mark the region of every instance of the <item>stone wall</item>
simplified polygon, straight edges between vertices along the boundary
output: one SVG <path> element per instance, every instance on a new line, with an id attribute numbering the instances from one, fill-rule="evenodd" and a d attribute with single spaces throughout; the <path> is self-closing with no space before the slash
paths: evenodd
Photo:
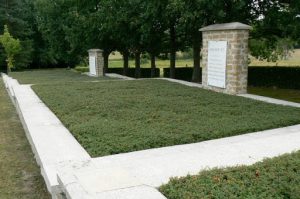
<path id="1" fill-rule="evenodd" d="M 201 64 L 202 68 L 202 83 L 205 88 L 220 92 L 231 94 L 240 94 L 247 93 L 247 87 L 248 65 L 248 49 L 249 29 L 226 29 L 229 24 L 225 24 L 225 31 L 220 28 L 216 30 L 209 30 L 202 29 L 203 33 L 203 45 L 201 53 L 202 53 L 202 60 Z M 208 41 L 228 41 L 227 52 L 226 79 L 226 87 L 225 89 L 209 86 L 207 82 L 208 80 L 208 76 L 207 72 L 208 70 L 207 66 L 208 54 Z M 244 25 L 246 27 L 250 27 L 245 25 Z"/>

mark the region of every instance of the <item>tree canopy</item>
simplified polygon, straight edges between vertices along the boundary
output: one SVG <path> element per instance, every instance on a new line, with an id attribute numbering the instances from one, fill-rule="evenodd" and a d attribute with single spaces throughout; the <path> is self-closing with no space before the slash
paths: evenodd
<path id="1" fill-rule="evenodd" d="M 134 57 L 136 62 L 137 76 L 139 76 L 140 60 L 141 54 L 148 54 L 151 59 L 151 68 L 155 69 L 155 58 L 163 54 L 168 54 L 170 59 L 171 77 L 174 77 L 174 70 L 176 66 L 176 54 L 178 50 L 184 51 L 193 49 L 194 69 L 193 81 L 199 81 L 200 67 L 200 55 L 202 38 L 199 28 L 212 24 L 238 21 L 251 25 L 255 28 L 251 33 L 250 49 L 252 55 L 258 58 L 273 61 L 286 55 L 300 40 L 300 7 L 299 0 L 287 0 L 283 1 L 273 0 L 172 0 L 154 0 L 150 1 L 134 0 L 38 0 L 0 0 L 1 4 L 0 11 L 0 22 L 8 25 L 13 36 L 19 38 L 23 48 L 16 58 L 16 64 L 18 68 L 30 67 L 34 65 L 45 66 L 53 65 L 74 66 L 86 58 L 88 48 L 99 48 L 104 50 L 105 68 L 108 68 L 108 57 L 111 52 L 117 50 L 124 56 L 124 74 L 128 65 L 128 57 Z M 0 63 L 3 63 L 4 57 L 3 49 L 0 48 Z"/>

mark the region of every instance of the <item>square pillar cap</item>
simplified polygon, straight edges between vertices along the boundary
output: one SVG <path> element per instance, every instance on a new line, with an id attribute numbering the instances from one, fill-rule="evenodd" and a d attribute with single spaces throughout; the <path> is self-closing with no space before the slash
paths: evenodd
<path id="1" fill-rule="evenodd" d="M 234 22 L 230 23 L 216 24 L 208 26 L 207 26 L 200 29 L 200 31 L 204 32 L 209 31 L 213 31 L 230 30 L 252 30 L 252 27 L 248 25 L 237 22 Z"/>
<path id="2" fill-rule="evenodd" d="M 104 51 L 100 49 L 91 49 L 89 50 L 88 51 L 88 52 L 92 52 L 101 53 Z"/>

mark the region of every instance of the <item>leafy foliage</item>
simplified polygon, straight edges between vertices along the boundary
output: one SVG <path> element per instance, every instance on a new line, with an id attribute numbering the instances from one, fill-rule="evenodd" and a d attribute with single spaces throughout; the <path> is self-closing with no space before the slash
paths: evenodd
<path id="1" fill-rule="evenodd" d="M 32 0 L 0 0 L 0 32 L 4 32 L 3 25 L 6 24 L 10 30 L 10 34 L 14 37 L 19 39 L 21 44 L 22 48 L 19 53 L 15 57 L 14 68 L 26 68 L 33 61 L 34 51 L 33 47 L 35 42 L 33 40 L 34 25 L 32 22 L 33 15 L 32 8 Z M 0 64 L 2 68 L 6 67 L 4 52 L 4 48 L 0 47 Z"/>
<path id="2" fill-rule="evenodd" d="M 160 187 L 160 191 L 169 199 L 183 199 L 214 198 L 218 199 L 225 198 L 287 198 L 294 199 L 299 198 L 300 190 L 300 151 L 294 153 L 271 159 L 267 159 L 262 162 L 257 163 L 251 166 L 242 166 L 223 169 L 215 169 L 208 171 L 203 171 L 198 175 L 181 178 L 174 178 L 167 184 Z"/>
<path id="3" fill-rule="evenodd" d="M 0 0 L 1 4 L 0 11 L 0 22 L 9 25 L 13 30 L 12 35 L 20 39 L 23 49 L 16 58 L 16 68 L 23 68 L 27 66 L 63 65 L 74 66 L 82 61 L 87 55 L 87 50 L 91 48 L 100 48 L 104 50 L 105 70 L 108 66 L 108 55 L 115 50 L 120 51 L 124 57 L 124 72 L 128 65 L 128 56 L 135 56 L 137 70 L 139 70 L 141 54 L 148 53 L 151 58 L 151 69 L 156 69 L 155 58 L 164 54 L 170 54 L 170 75 L 174 77 L 176 62 L 176 50 L 186 51 L 193 48 L 194 65 L 193 80 L 198 82 L 200 78 L 200 66 L 201 34 L 198 30 L 202 27 L 211 24 L 238 21 L 254 26 L 251 36 L 251 54 L 258 58 L 273 61 L 286 56 L 291 48 L 299 41 L 300 29 L 300 10 L 298 0 L 284 1 L 238 0 L 187 0 L 183 1 L 177 0 L 154 0 L 150 1 L 134 0 L 94 0 L 90 1 L 84 0 L 80 1 L 76 0 Z M 3 53 L 0 53 L 0 63 L 4 61 Z"/>
<path id="4" fill-rule="evenodd" d="M 8 67 L 11 68 L 13 67 L 14 63 L 14 57 L 21 51 L 21 47 L 20 42 L 19 40 L 12 37 L 9 32 L 7 25 L 4 26 L 4 31 L 3 35 L 0 35 L 0 42 L 3 46 L 6 54 L 7 55 L 7 59 Z"/>

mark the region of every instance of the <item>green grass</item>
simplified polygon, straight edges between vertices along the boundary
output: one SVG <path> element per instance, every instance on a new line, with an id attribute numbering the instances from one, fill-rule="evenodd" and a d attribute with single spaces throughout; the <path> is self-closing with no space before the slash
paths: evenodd
<path id="1" fill-rule="evenodd" d="M 283 89 L 268 87 L 249 87 L 248 90 L 249 93 L 273 98 L 285 100 L 293 102 L 300 103 L 300 90 L 288 89 Z"/>
<path id="2" fill-rule="evenodd" d="M 18 79 L 18 81 L 22 84 L 44 84 L 55 83 L 72 82 L 93 81 L 103 80 L 107 80 L 110 78 L 101 77 L 103 78 L 97 77 L 90 77 L 86 75 L 81 74 L 72 70 L 62 69 L 51 69 L 47 70 L 38 70 L 19 72 L 11 72 L 9 75 L 14 78 Z"/>
<path id="3" fill-rule="evenodd" d="M 249 66 L 300 66 L 300 49 L 295 49 L 293 53 L 292 51 L 290 58 L 289 56 L 288 59 L 284 60 L 279 60 L 275 62 L 268 62 L 265 60 L 258 60 L 252 57 L 250 57 L 250 62 Z M 110 55 L 109 63 L 109 67 L 113 68 L 117 67 L 121 67 L 123 66 L 123 62 L 122 57 L 119 52 L 114 52 L 116 53 Z M 178 52 L 177 54 L 176 67 L 187 67 L 185 66 L 192 67 L 193 65 L 193 59 L 186 59 L 183 57 L 182 53 Z M 165 60 L 157 59 L 156 64 L 158 69 L 159 68 L 169 68 L 170 66 L 170 62 L 169 60 Z M 145 60 L 145 58 L 142 62 L 141 66 L 145 68 L 149 68 L 150 66 L 150 60 Z M 129 60 L 131 61 L 129 63 L 130 67 L 134 67 L 134 60 Z"/>
<path id="4" fill-rule="evenodd" d="M 291 125 L 300 123 L 300 109 L 269 104 L 240 97 L 227 95 L 181 85 L 161 80 L 138 80 L 136 81 L 104 81 L 96 83 L 86 82 L 36 85 L 32 87 L 42 99 L 70 130 L 86 150 L 94 157 L 174 145 L 197 142 L 262 130 Z"/>
<path id="5" fill-rule="evenodd" d="M 225 169 L 215 169 L 202 172 L 198 175 L 181 178 L 174 178 L 167 184 L 160 187 L 160 191 L 169 199 L 213 199 L 233 198 L 254 199 L 259 198 L 263 199 L 267 198 L 290 199 L 298 199 L 300 195 L 300 151 L 295 153 L 271 159 L 268 159 L 251 166 L 247 166 L 233 167 Z"/>
<path id="6" fill-rule="evenodd" d="M 289 56 L 288 59 L 284 60 L 279 60 L 275 62 L 268 62 L 265 60 L 258 60 L 252 57 L 251 56 L 251 61 L 250 66 L 298 66 L 299 68 L 300 64 L 300 49 L 295 49 L 293 53 L 292 51 L 290 58 Z"/>
<path id="7" fill-rule="evenodd" d="M 40 174 L 40 170 L 36 163 L 29 144 L 26 138 L 25 133 L 20 122 L 14 107 L 10 101 L 3 84 L 2 78 L 0 78 L 0 199 L 42 199 L 51 198 L 47 191 L 43 180 Z"/>

